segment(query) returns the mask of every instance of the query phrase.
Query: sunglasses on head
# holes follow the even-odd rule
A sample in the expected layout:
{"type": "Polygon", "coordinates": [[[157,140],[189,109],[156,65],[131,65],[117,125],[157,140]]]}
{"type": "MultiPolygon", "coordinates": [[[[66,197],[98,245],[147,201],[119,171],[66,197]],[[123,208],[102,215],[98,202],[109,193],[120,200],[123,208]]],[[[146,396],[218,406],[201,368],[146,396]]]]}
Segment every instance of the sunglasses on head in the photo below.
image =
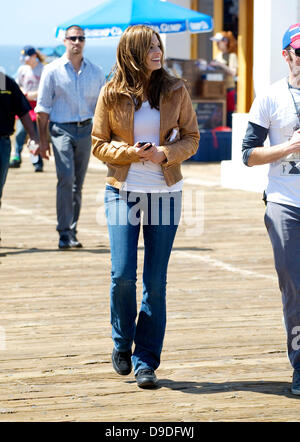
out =
{"type": "Polygon", "coordinates": [[[298,57],[300,57],[300,48],[296,48],[298,49],[292,49],[294,50],[289,49],[288,52],[292,52],[293,53],[298,57]]]}
{"type": "Polygon", "coordinates": [[[68,40],[71,40],[72,42],[76,42],[78,38],[79,43],[80,42],[84,42],[85,40],[85,36],[70,36],[65,38],[68,40]]]}

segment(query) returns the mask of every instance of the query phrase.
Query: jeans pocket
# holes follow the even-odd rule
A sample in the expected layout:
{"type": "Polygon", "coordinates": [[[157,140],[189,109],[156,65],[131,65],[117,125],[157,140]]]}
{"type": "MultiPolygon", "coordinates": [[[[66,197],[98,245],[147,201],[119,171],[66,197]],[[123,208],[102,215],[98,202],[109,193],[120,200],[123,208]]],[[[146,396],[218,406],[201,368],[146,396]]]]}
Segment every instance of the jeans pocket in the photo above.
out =
{"type": "Polygon", "coordinates": [[[61,128],[59,126],[57,123],[50,123],[49,127],[50,129],[50,135],[56,137],[65,135],[66,132],[61,128]]]}
{"type": "Polygon", "coordinates": [[[107,203],[111,202],[116,200],[119,194],[119,189],[116,188],[112,186],[108,185],[106,185],[104,198],[104,202],[107,203]]]}

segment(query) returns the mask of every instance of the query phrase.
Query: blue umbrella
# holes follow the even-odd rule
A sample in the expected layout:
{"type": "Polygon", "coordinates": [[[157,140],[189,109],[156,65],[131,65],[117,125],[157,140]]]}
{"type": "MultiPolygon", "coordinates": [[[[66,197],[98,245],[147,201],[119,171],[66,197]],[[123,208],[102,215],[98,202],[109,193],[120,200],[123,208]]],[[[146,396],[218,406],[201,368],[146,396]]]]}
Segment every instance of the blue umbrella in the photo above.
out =
{"type": "Polygon", "coordinates": [[[161,33],[176,33],[188,31],[193,33],[208,32],[212,31],[213,27],[213,21],[210,16],[182,7],[166,1],[158,0],[102,0],[102,2],[96,7],[59,25],[56,30],[56,37],[64,36],[64,31],[70,26],[75,24],[81,26],[85,31],[86,37],[99,37],[120,36],[125,29],[130,25],[143,24],[151,26],[157,31],[161,33]]]}

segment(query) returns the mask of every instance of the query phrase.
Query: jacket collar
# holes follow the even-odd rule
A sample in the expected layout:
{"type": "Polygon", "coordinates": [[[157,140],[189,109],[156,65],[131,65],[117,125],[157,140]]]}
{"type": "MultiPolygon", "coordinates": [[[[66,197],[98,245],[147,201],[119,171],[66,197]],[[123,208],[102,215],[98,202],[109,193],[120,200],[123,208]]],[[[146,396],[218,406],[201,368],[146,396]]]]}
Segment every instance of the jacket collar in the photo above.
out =
{"type": "MultiPolygon", "coordinates": [[[[180,89],[182,86],[183,88],[184,83],[182,79],[178,79],[171,87],[171,90],[174,91],[180,89]]],[[[134,101],[132,97],[129,93],[125,92],[124,92],[121,94],[129,98],[132,102],[134,105],[134,101]]],[[[164,96],[161,96],[160,99],[160,103],[161,103],[164,96]]]]}

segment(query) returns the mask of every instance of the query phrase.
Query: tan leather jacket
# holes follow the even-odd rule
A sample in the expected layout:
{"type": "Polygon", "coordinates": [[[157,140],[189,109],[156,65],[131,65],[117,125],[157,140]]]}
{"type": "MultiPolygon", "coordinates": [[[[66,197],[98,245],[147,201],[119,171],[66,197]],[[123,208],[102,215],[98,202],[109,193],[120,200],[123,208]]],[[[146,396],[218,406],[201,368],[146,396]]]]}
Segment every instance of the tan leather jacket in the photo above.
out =
{"type": "MultiPolygon", "coordinates": [[[[118,106],[108,110],[103,98],[103,87],[95,110],[92,134],[92,153],[100,160],[106,163],[108,168],[107,183],[112,186],[120,189],[127,176],[131,163],[141,161],[133,149],[128,150],[134,143],[134,104],[132,98],[128,95],[123,95],[118,106]]],[[[166,182],[169,187],[182,179],[181,169],[180,165],[197,151],[200,136],[195,112],[188,92],[182,81],[178,81],[173,87],[173,91],[166,98],[160,97],[160,144],[163,148],[166,159],[161,165],[166,182]]]]}

